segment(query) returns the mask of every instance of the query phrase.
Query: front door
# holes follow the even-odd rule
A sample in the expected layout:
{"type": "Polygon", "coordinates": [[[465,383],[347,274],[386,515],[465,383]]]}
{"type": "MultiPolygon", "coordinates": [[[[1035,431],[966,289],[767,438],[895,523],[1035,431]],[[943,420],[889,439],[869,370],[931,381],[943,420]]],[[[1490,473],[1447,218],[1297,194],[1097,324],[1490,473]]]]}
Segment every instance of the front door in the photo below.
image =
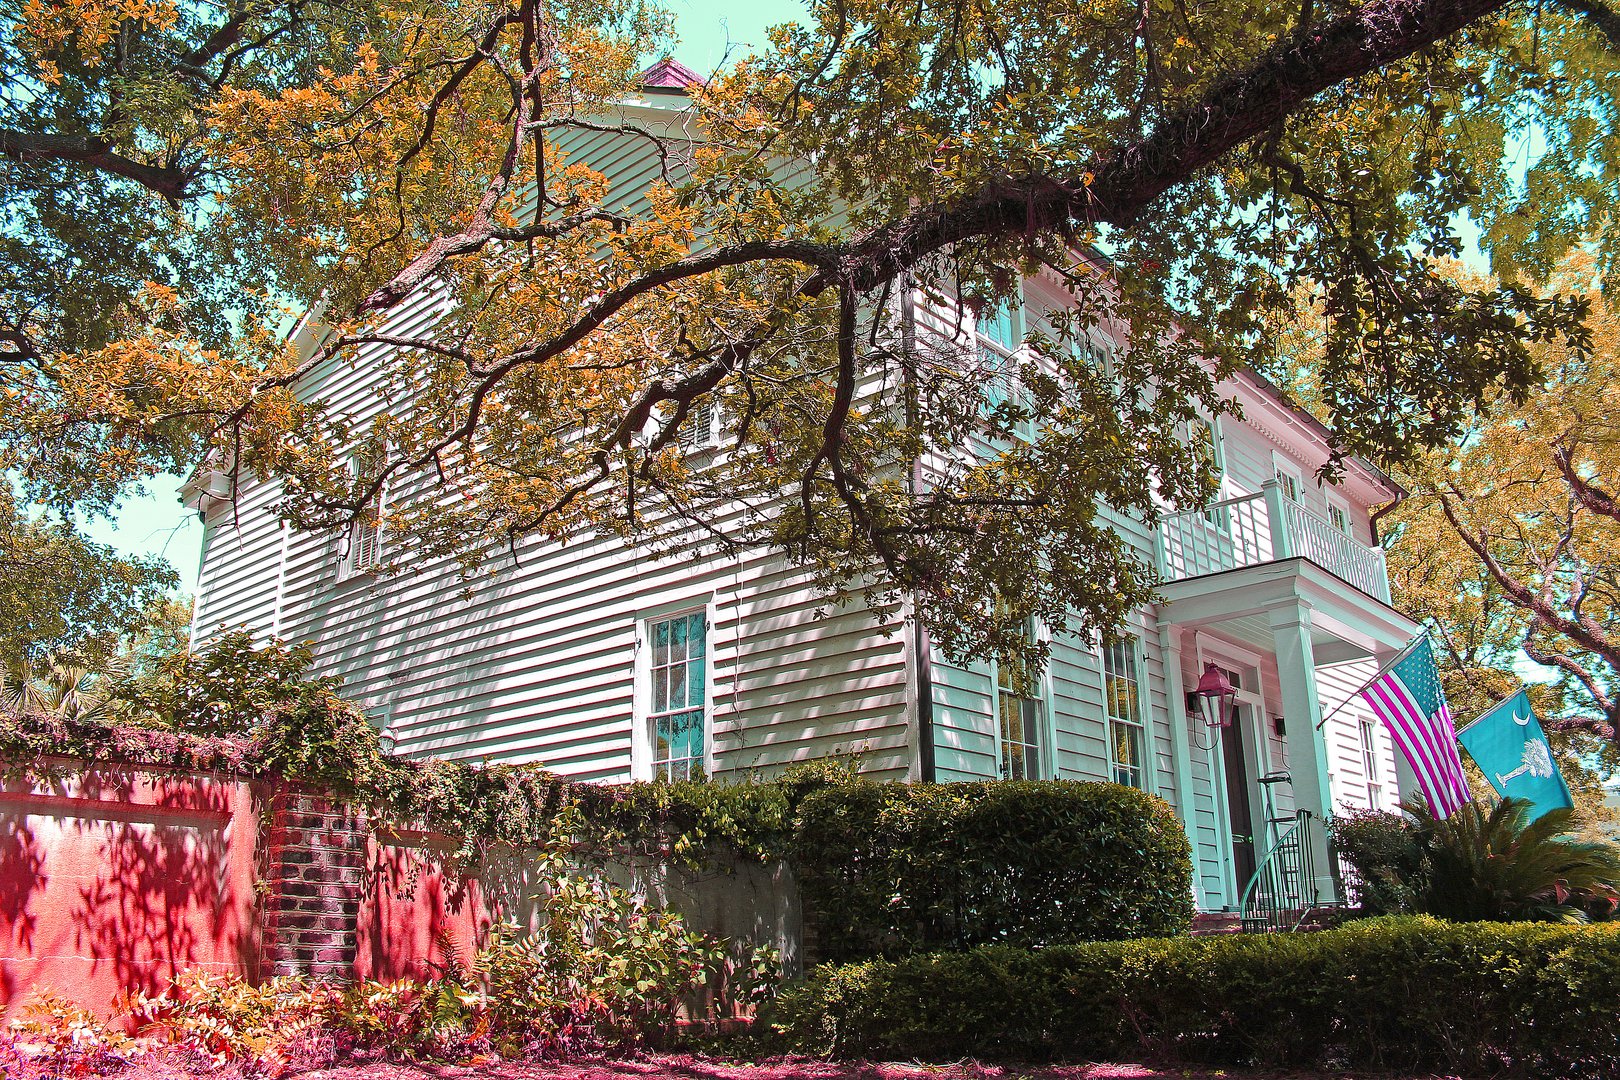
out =
{"type": "Polygon", "coordinates": [[[1246,762],[1249,756],[1245,743],[1248,737],[1250,707],[1241,704],[1236,706],[1233,724],[1221,730],[1224,777],[1233,847],[1233,854],[1239,898],[1256,871],[1255,817],[1250,796],[1251,785],[1246,762]]]}

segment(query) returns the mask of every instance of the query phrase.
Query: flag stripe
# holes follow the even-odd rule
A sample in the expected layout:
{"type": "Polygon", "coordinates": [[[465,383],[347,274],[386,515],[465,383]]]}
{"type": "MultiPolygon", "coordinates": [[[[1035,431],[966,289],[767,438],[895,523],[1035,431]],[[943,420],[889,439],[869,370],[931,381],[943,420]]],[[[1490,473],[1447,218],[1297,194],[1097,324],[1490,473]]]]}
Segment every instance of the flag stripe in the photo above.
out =
{"type": "Polygon", "coordinates": [[[1416,738],[1409,727],[1409,719],[1384,698],[1382,689],[1376,685],[1368,690],[1365,695],[1374,712],[1387,727],[1415,775],[1426,802],[1432,807],[1438,807],[1440,803],[1431,779],[1432,767],[1423,755],[1420,738],[1416,738]]]}
{"type": "Polygon", "coordinates": [[[1361,697],[1384,723],[1412,769],[1423,796],[1437,817],[1447,817],[1471,797],[1458,753],[1454,729],[1428,643],[1425,639],[1362,690],[1361,697]]]}
{"type": "Polygon", "coordinates": [[[1386,724],[1399,731],[1408,750],[1409,761],[1422,784],[1430,794],[1431,805],[1435,804],[1432,797],[1440,791],[1439,779],[1440,771],[1431,751],[1432,730],[1417,717],[1406,699],[1396,692],[1381,679],[1368,688],[1383,706],[1379,713],[1386,724]]]}

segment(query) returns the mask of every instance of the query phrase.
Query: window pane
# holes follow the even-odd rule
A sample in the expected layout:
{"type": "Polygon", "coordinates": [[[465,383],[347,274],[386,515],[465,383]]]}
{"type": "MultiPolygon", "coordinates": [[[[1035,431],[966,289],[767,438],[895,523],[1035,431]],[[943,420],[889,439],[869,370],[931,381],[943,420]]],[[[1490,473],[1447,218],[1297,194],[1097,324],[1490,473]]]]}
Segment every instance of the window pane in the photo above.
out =
{"type": "Polygon", "coordinates": [[[669,627],[670,635],[670,660],[675,661],[685,660],[688,622],[684,617],[665,624],[669,627]]]}
{"type": "Polygon", "coordinates": [[[678,708],[686,706],[689,702],[686,696],[686,680],[687,666],[683,664],[676,664],[666,670],[666,674],[669,681],[668,703],[667,707],[678,708]]]}
{"type": "Polygon", "coordinates": [[[653,653],[653,665],[658,666],[666,665],[669,661],[670,624],[666,622],[659,622],[654,624],[653,631],[654,644],[653,653]]]}
{"type": "Polygon", "coordinates": [[[705,682],[703,661],[701,657],[689,662],[687,666],[687,679],[686,683],[687,695],[686,704],[695,705],[703,705],[705,700],[705,682]]]}
{"type": "Polygon", "coordinates": [[[698,614],[687,617],[688,657],[700,658],[705,655],[706,638],[705,631],[705,616],[698,614]]]}
{"type": "Polygon", "coordinates": [[[652,711],[661,712],[669,708],[668,668],[654,668],[651,673],[652,683],[652,711]]]}

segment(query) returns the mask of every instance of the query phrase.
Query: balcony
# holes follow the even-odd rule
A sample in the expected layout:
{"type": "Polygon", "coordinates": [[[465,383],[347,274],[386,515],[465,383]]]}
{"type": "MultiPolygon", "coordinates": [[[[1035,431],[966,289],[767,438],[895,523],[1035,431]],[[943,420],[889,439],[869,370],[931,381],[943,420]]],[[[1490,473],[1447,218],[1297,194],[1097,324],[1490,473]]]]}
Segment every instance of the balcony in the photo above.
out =
{"type": "Polygon", "coordinates": [[[1222,500],[1204,509],[1168,514],[1162,520],[1157,540],[1159,568],[1163,582],[1170,583],[1302,557],[1363,593],[1387,605],[1391,601],[1383,549],[1365,545],[1305,507],[1285,497],[1277,481],[1270,481],[1256,494],[1222,500]]]}

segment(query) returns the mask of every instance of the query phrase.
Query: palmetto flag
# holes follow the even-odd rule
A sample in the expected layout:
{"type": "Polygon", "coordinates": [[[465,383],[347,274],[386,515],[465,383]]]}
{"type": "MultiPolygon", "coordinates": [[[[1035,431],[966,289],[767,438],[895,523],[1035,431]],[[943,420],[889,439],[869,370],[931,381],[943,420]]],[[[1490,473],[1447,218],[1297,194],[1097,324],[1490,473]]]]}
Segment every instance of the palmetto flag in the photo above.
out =
{"type": "Polygon", "coordinates": [[[1458,738],[1499,794],[1528,800],[1533,806],[1533,817],[1538,818],[1552,809],[1573,807],[1573,802],[1525,691],[1521,690],[1494,706],[1458,733],[1458,738]]]}
{"type": "Polygon", "coordinates": [[[1471,798],[1457,747],[1456,734],[1441,686],[1430,644],[1426,635],[1360,692],[1362,697],[1390,731],[1395,743],[1411,767],[1423,796],[1436,817],[1446,818],[1471,798]]]}

